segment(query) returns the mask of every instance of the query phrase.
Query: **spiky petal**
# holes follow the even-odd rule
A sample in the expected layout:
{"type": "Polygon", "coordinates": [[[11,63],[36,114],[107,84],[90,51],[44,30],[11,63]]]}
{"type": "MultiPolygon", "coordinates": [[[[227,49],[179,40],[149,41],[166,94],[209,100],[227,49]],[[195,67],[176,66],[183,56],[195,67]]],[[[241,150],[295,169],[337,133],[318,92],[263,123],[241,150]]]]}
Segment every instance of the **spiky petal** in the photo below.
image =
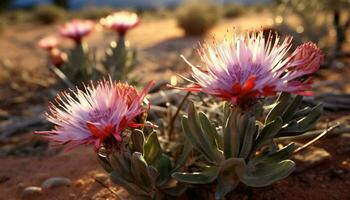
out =
{"type": "Polygon", "coordinates": [[[302,82],[300,78],[316,71],[323,60],[323,56],[315,44],[307,43],[300,46],[288,57],[288,52],[291,47],[291,42],[292,38],[288,37],[281,42],[279,37],[273,39],[272,35],[266,40],[262,32],[237,36],[235,34],[231,40],[226,39],[221,44],[205,45],[198,50],[205,67],[195,66],[185,60],[192,68],[192,76],[195,80],[192,85],[185,88],[190,91],[203,92],[231,101],[234,105],[243,105],[253,101],[260,97],[274,95],[278,92],[304,93],[310,89],[310,81],[302,82]]]}
{"type": "Polygon", "coordinates": [[[56,98],[56,105],[51,103],[47,115],[47,119],[55,125],[54,129],[50,131],[43,131],[35,133],[43,135],[50,140],[63,144],[69,144],[68,149],[84,144],[95,144],[96,151],[100,146],[107,138],[114,137],[116,141],[122,142],[122,133],[126,128],[131,127],[140,126],[133,120],[147,110],[142,105],[146,95],[154,83],[150,82],[141,93],[137,93],[136,89],[128,84],[116,83],[110,80],[101,80],[95,87],[92,82],[84,91],[78,89],[73,93],[63,93],[56,98]]]}
{"type": "Polygon", "coordinates": [[[124,37],[126,33],[129,29],[133,28],[139,24],[141,22],[140,21],[136,13],[125,11],[121,11],[112,14],[106,17],[101,19],[100,22],[103,26],[107,28],[117,32],[120,35],[118,36],[124,37]]]}
{"type": "Polygon", "coordinates": [[[83,37],[84,37],[90,34],[92,31],[94,27],[94,22],[93,22],[90,20],[83,20],[75,19],[71,21],[64,24],[60,29],[60,34],[61,36],[69,38],[73,40],[77,43],[81,43],[83,37]]]}

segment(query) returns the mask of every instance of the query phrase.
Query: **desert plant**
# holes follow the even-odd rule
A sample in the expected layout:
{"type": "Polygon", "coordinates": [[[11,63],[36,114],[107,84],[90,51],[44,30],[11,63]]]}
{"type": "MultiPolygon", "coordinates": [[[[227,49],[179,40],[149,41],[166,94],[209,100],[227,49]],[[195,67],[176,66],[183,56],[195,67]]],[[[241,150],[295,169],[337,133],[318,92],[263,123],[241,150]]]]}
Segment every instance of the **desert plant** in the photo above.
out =
{"type": "Polygon", "coordinates": [[[65,15],[65,11],[61,8],[57,6],[51,5],[42,5],[37,7],[36,6],[34,13],[35,11],[35,16],[36,20],[40,22],[45,24],[49,24],[60,21],[60,20],[64,19],[65,15]]]}
{"type": "Polygon", "coordinates": [[[187,1],[180,5],[176,10],[176,16],[177,22],[179,27],[183,29],[186,35],[200,36],[206,33],[219,21],[220,15],[220,10],[218,6],[208,1],[187,1]]]}
{"type": "Polygon", "coordinates": [[[304,133],[313,127],[320,117],[322,113],[322,106],[317,106],[313,108],[300,109],[301,97],[297,96],[292,98],[286,93],[282,93],[273,105],[275,105],[263,121],[256,120],[255,116],[251,113],[243,112],[237,107],[226,104],[223,111],[225,113],[224,122],[220,127],[215,127],[213,122],[211,122],[203,112],[197,112],[193,103],[190,105],[187,116],[182,119],[182,124],[185,135],[187,139],[200,154],[204,156],[204,160],[196,167],[203,166],[201,171],[191,172],[174,172],[173,177],[180,182],[191,184],[216,184],[215,199],[221,199],[234,190],[238,183],[242,182],[248,186],[255,187],[263,187],[271,184],[288,176],[294,169],[295,163],[288,159],[295,149],[293,143],[288,144],[282,148],[278,148],[274,141],[275,138],[299,135],[304,133]]]}
{"type": "Polygon", "coordinates": [[[227,3],[229,4],[224,4],[223,8],[224,16],[224,17],[229,18],[233,18],[241,16],[243,14],[244,14],[246,7],[245,9],[244,5],[236,3],[227,3]]]}
{"type": "Polygon", "coordinates": [[[57,6],[61,7],[65,9],[69,8],[69,0],[53,0],[53,3],[57,6]]]}
{"type": "Polygon", "coordinates": [[[130,47],[129,43],[126,40],[126,35],[128,31],[138,25],[140,21],[136,13],[125,11],[120,11],[101,19],[100,22],[103,26],[113,31],[117,34],[117,41],[112,41],[109,47],[106,51],[105,58],[103,64],[105,70],[113,79],[118,80],[128,80],[128,75],[135,67],[137,63],[136,56],[136,51],[130,47]]]}

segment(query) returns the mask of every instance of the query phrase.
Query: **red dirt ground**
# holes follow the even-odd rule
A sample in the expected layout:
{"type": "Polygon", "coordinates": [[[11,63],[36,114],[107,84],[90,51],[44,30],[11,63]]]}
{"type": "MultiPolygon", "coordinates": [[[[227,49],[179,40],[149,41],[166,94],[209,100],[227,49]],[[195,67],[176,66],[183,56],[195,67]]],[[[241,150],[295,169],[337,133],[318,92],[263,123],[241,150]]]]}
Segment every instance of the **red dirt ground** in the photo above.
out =
{"type": "MultiPolygon", "coordinates": [[[[30,186],[40,186],[43,181],[49,177],[58,176],[70,178],[74,183],[69,187],[60,187],[45,191],[41,195],[31,198],[36,200],[97,199],[118,199],[109,191],[94,180],[96,174],[104,173],[97,160],[92,148],[83,147],[68,152],[58,151],[52,148],[42,154],[18,156],[0,156],[0,198],[5,200],[20,199],[23,188],[30,186]]],[[[43,107],[48,103],[36,94],[45,91],[55,81],[45,67],[45,54],[35,48],[37,40],[48,33],[54,33],[57,26],[27,25],[9,27],[0,38],[0,59],[9,59],[18,64],[19,68],[12,69],[11,73],[0,71],[0,105],[7,105],[0,109],[0,118],[15,113],[28,113],[28,107],[39,105],[43,107]],[[19,81],[10,85],[6,84],[14,79],[19,81]],[[30,92],[35,96],[22,96],[30,92]],[[7,91],[17,91],[8,95],[7,91]],[[14,98],[20,100],[8,102],[14,98]],[[43,79],[42,77],[51,77],[43,79]]],[[[288,178],[275,184],[269,188],[254,189],[251,196],[246,195],[246,190],[239,191],[231,199],[284,200],[350,200],[350,138],[348,134],[340,137],[328,138],[318,142],[316,146],[323,148],[331,154],[331,160],[314,167],[292,175],[288,178]]],[[[185,64],[173,67],[173,63],[179,61],[179,53],[189,57],[199,38],[182,38],[182,33],[176,26],[175,20],[170,19],[165,20],[144,22],[141,26],[133,31],[128,35],[131,43],[140,50],[141,64],[134,74],[147,74],[142,81],[168,79],[176,72],[180,73],[186,71],[185,64]]],[[[221,22],[213,31],[218,37],[222,37],[228,27],[236,27],[236,30],[244,30],[269,25],[271,17],[268,13],[262,16],[221,22]]],[[[331,80],[340,81],[343,86],[338,92],[350,92],[350,86],[348,77],[350,73],[349,69],[321,71],[317,84],[325,80],[331,80]]],[[[113,34],[104,34],[99,30],[87,39],[91,46],[96,47],[107,46],[108,39],[113,38],[113,34]]],[[[38,135],[24,134],[15,138],[20,141],[38,139],[38,135]]],[[[0,144],[0,149],[7,148],[7,141],[0,144]]],[[[334,91],[334,88],[324,88],[325,91],[334,91]]],[[[65,42],[65,46],[71,45],[65,42]]],[[[108,181],[107,185],[112,186],[108,181]]]]}

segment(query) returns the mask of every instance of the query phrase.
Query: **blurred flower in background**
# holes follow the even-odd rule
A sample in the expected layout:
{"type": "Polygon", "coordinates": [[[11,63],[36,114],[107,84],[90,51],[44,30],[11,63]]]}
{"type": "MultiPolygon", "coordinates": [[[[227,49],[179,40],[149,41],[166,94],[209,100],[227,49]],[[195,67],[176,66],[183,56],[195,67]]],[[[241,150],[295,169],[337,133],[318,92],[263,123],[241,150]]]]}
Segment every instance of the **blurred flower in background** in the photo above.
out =
{"type": "Polygon", "coordinates": [[[103,26],[116,32],[117,32],[120,37],[124,37],[126,33],[129,29],[133,28],[136,26],[140,23],[140,21],[136,13],[125,11],[121,11],[112,14],[106,17],[101,19],[100,22],[103,26]]]}
{"type": "Polygon", "coordinates": [[[61,51],[61,50],[58,49],[54,49],[50,52],[49,57],[50,63],[56,67],[60,67],[66,62],[68,58],[66,53],[61,51]]]}
{"type": "Polygon", "coordinates": [[[60,34],[61,36],[69,38],[73,40],[78,44],[80,44],[82,40],[82,38],[90,34],[92,31],[95,25],[93,21],[89,20],[83,20],[75,19],[71,21],[64,24],[60,29],[60,34]]]}
{"type": "Polygon", "coordinates": [[[44,37],[40,41],[39,39],[38,46],[39,47],[45,50],[51,51],[53,49],[57,48],[59,41],[58,37],[52,35],[44,37]]]}

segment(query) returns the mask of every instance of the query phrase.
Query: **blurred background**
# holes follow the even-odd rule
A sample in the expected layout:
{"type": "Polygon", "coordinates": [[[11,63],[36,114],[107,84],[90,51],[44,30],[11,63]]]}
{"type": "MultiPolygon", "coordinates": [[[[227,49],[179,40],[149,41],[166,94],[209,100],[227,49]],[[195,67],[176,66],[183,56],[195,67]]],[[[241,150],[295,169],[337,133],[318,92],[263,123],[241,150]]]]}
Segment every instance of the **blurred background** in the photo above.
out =
{"type": "MultiPolygon", "coordinates": [[[[89,187],[81,186],[86,193],[82,194],[79,188],[74,191],[68,190],[67,195],[77,194],[79,198],[90,197],[97,199],[109,193],[103,188],[93,187],[88,182],[91,170],[99,168],[96,160],[88,160],[93,152],[76,151],[68,156],[49,152],[50,158],[30,157],[43,154],[49,145],[31,134],[33,130],[45,130],[50,128],[41,115],[46,111],[48,101],[52,99],[61,88],[56,87],[58,80],[47,67],[47,54],[37,47],[37,42],[46,35],[56,34],[60,26],[65,22],[75,18],[88,19],[96,21],[116,11],[125,9],[136,12],[141,20],[141,24],[127,34],[127,39],[131,45],[138,50],[138,64],[131,74],[142,84],[151,80],[179,85],[183,80],[175,74],[189,75],[189,68],[179,56],[183,55],[194,64],[199,64],[199,58],[195,50],[200,42],[206,41],[212,42],[214,36],[218,41],[230,36],[235,32],[257,31],[262,29],[267,37],[271,31],[282,37],[289,35],[294,37],[293,48],[305,41],[313,41],[323,50],[326,59],[324,64],[316,76],[314,90],[317,95],[307,100],[311,105],[322,101],[332,113],[326,116],[331,119],[346,116],[343,112],[350,110],[349,94],[350,90],[350,34],[350,0],[203,0],[44,0],[0,0],[0,147],[1,167],[6,168],[8,174],[0,174],[0,194],[11,196],[13,190],[20,191],[26,185],[33,182],[26,174],[31,173],[40,180],[49,177],[53,168],[57,170],[54,174],[64,174],[76,179],[86,176],[84,180],[89,187]],[[64,167],[56,167],[54,163],[68,164],[64,167]],[[75,160],[75,156],[85,157],[81,160],[75,160]],[[1,183],[6,183],[8,187],[2,187],[1,183]],[[24,170],[18,172],[20,166],[24,170]],[[84,163],[84,167],[77,167],[84,163]],[[43,172],[39,173],[39,167],[43,172]]],[[[104,50],[116,35],[98,25],[95,31],[85,39],[98,59],[103,57],[104,50]]],[[[65,49],[72,47],[73,42],[64,40],[61,45],[65,49]]],[[[340,153],[341,161],[345,157],[346,153],[340,153]]],[[[59,194],[63,192],[59,190],[53,194],[59,194]]],[[[65,199],[72,198],[65,195],[65,199]]]]}

